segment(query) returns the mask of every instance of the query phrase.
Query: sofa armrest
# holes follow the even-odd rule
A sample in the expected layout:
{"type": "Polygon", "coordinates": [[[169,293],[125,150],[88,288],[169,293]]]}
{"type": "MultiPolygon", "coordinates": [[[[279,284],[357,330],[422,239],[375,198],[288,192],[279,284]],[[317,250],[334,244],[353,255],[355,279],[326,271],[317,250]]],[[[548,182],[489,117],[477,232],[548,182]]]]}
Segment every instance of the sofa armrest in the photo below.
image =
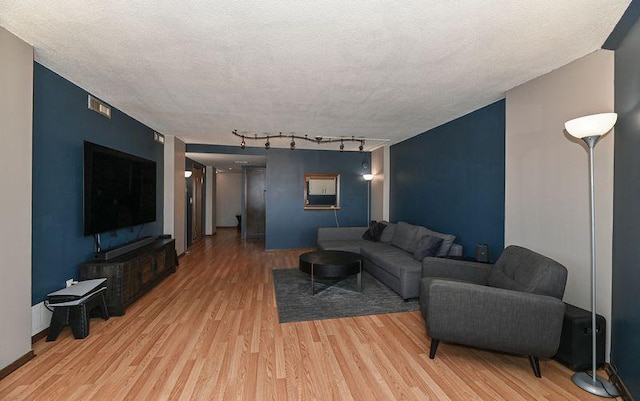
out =
{"type": "Polygon", "coordinates": [[[456,281],[433,279],[430,284],[426,306],[426,324],[428,333],[431,337],[447,341],[518,354],[532,355],[545,358],[553,356],[557,351],[561,334],[565,305],[562,301],[554,297],[491,287],[456,281]]]}
{"type": "Polygon", "coordinates": [[[489,264],[453,259],[430,257],[425,257],[422,262],[422,277],[446,278],[471,282],[478,284],[486,285],[488,276],[493,266],[489,264]]]}
{"type": "Polygon", "coordinates": [[[317,235],[317,241],[336,240],[347,240],[362,239],[362,236],[369,227],[324,227],[318,228],[317,235]]]}

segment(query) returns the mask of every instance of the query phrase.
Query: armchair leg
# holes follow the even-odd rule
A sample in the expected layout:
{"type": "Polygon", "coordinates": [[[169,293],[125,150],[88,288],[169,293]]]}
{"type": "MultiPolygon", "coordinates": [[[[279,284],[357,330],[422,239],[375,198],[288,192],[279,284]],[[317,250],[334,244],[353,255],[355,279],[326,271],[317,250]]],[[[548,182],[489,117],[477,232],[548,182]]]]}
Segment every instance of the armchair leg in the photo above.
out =
{"type": "Polygon", "coordinates": [[[431,342],[429,356],[430,359],[434,359],[440,340],[436,339],[432,339],[431,342]]]}
{"type": "Polygon", "coordinates": [[[536,377],[541,378],[541,373],[539,363],[539,358],[535,356],[529,355],[528,357],[532,368],[536,377]]]}

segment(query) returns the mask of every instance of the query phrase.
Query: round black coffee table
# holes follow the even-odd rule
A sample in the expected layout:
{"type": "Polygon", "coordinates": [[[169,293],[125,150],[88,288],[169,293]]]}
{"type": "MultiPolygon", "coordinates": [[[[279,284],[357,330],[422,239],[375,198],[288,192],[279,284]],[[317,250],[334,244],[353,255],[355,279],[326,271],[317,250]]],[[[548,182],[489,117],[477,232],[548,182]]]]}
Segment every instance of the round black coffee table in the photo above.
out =
{"type": "Polygon", "coordinates": [[[362,292],[362,283],[361,279],[362,267],[362,256],[352,252],[332,250],[321,250],[302,254],[299,258],[299,269],[304,272],[310,274],[312,294],[315,295],[314,278],[341,278],[356,274],[357,276],[357,289],[362,292]]]}

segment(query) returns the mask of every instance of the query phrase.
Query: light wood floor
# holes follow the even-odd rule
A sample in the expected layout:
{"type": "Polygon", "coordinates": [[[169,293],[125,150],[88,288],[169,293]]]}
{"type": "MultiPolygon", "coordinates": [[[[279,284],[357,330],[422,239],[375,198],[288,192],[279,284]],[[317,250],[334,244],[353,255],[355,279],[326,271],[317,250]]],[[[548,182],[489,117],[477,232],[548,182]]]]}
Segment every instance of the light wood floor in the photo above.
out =
{"type": "Polygon", "coordinates": [[[126,315],[108,320],[92,319],[90,336],[83,340],[75,340],[67,327],[55,342],[38,341],[34,346],[37,357],[0,382],[0,400],[367,400],[600,400],[572,385],[570,371],[554,361],[541,361],[542,379],[535,378],[526,357],[511,356],[441,343],[436,360],[430,360],[426,352],[430,343],[421,315],[417,312],[284,324],[278,323],[270,270],[277,268],[295,268],[301,251],[263,251],[264,242],[239,240],[235,229],[220,229],[217,235],[203,239],[181,258],[177,272],[127,309],[126,315]]]}

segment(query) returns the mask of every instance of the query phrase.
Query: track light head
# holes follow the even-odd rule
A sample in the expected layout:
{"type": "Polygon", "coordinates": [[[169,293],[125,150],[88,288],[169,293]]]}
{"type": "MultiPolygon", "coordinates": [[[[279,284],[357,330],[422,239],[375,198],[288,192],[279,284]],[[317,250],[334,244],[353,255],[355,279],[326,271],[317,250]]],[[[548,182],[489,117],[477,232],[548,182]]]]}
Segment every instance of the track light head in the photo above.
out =
{"type": "Polygon", "coordinates": [[[240,145],[241,149],[245,149],[246,148],[246,144],[244,136],[242,136],[241,144],[240,145]]]}

